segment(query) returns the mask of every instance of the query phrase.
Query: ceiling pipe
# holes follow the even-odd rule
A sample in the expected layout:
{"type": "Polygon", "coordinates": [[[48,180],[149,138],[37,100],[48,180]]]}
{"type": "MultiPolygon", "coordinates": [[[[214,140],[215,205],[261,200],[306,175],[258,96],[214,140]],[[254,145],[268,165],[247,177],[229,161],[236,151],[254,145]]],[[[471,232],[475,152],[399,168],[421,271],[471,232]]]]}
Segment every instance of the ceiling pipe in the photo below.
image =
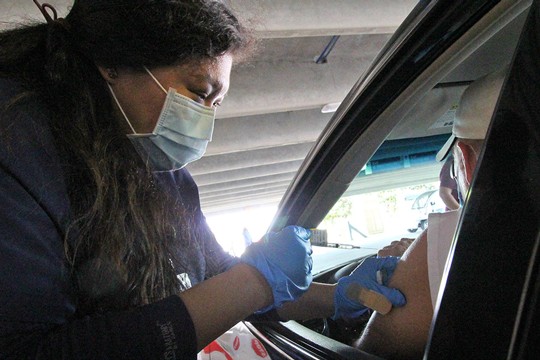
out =
{"type": "Polygon", "coordinates": [[[331,52],[338,40],[340,36],[338,35],[334,35],[326,46],[320,55],[316,58],[315,59],[315,63],[320,64],[328,63],[327,62],[327,58],[328,56],[331,52]]]}

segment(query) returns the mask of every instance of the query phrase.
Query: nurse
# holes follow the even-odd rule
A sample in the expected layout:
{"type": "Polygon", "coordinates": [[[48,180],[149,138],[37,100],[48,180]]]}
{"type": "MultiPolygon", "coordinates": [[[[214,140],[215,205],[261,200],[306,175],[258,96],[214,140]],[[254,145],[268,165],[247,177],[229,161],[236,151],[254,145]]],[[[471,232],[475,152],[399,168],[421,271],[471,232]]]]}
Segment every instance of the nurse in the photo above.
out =
{"type": "MultiPolygon", "coordinates": [[[[218,245],[201,212],[197,187],[184,165],[201,158],[212,135],[215,111],[227,93],[232,65],[248,55],[254,38],[222,1],[203,0],[76,0],[66,18],[59,18],[53,6],[33,0],[47,21],[0,32],[0,358],[118,359],[193,358],[200,349],[242,319],[256,312],[273,313],[307,293],[318,294],[311,289],[311,262],[310,231],[293,225],[252,244],[241,258],[233,258],[218,245]]],[[[321,296],[306,297],[325,304],[324,313],[334,313],[334,285],[321,296]]]]}

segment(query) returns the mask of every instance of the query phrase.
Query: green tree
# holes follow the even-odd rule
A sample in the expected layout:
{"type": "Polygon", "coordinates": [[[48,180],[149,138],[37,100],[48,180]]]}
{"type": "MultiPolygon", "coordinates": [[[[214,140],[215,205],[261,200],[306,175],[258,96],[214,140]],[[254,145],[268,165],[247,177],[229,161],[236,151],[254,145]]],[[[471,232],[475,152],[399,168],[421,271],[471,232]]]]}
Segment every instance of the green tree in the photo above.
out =
{"type": "Polygon", "coordinates": [[[347,198],[341,198],[334,206],[325,217],[324,221],[327,221],[331,223],[336,219],[341,218],[347,218],[351,215],[352,211],[352,202],[347,198]]]}

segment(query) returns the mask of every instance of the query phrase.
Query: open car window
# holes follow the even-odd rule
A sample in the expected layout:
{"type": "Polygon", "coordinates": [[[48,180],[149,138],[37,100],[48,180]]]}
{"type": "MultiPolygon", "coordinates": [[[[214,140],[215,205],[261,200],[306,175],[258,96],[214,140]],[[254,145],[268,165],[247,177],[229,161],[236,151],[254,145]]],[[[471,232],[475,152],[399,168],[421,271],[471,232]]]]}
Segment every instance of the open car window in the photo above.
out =
{"type": "MultiPolygon", "coordinates": [[[[348,156],[346,162],[339,165],[348,171],[343,178],[350,177],[350,168],[358,169],[342,194],[327,212],[313,217],[321,220],[317,223],[308,225],[325,231],[327,236],[316,240],[315,256],[322,259],[314,264],[316,274],[349,259],[348,255],[336,255],[335,260],[328,253],[332,251],[320,247],[340,249],[336,254],[343,254],[345,250],[351,250],[351,256],[372,253],[393,241],[403,238],[415,238],[420,232],[428,227],[428,213],[449,211],[439,194],[440,182],[444,162],[436,159],[437,155],[450,136],[454,118],[464,91],[473,81],[488,74],[505,68],[511,62],[527,13],[523,13],[508,20],[504,27],[476,46],[476,49],[458,63],[433,86],[422,94],[415,94],[417,100],[407,108],[394,112],[388,119],[394,126],[379,129],[374,125],[369,141],[375,142],[379,137],[381,144],[365,162],[369,142],[363,152],[362,139],[357,142],[358,151],[348,156]]],[[[458,203],[463,200],[454,192],[455,199],[458,203]]],[[[339,173],[332,176],[339,178],[339,173]]]]}

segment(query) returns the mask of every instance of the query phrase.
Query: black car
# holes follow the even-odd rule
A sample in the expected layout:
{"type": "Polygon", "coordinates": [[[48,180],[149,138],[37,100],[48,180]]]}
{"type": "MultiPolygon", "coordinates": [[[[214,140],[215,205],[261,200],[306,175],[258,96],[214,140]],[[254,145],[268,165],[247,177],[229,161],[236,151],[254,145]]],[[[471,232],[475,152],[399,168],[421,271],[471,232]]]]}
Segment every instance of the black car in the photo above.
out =
{"type": "MultiPolygon", "coordinates": [[[[509,65],[509,71],[498,104],[454,241],[442,297],[435,308],[429,340],[424,357],[430,359],[536,359],[540,331],[538,323],[540,215],[540,1],[493,1],[483,0],[439,1],[420,1],[371,66],[350,92],[307,157],[281,203],[273,224],[275,230],[291,223],[310,228],[319,227],[338,200],[367,193],[433,181],[442,164],[434,157],[450,135],[452,117],[462,92],[475,79],[509,65]]],[[[371,359],[376,357],[354,348],[352,344],[362,331],[368,317],[353,325],[322,319],[300,322],[255,322],[246,324],[262,340],[274,359],[371,359]]],[[[323,266],[315,256],[315,281],[333,283],[351,271],[363,258],[374,255],[376,250],[362,248],[361,238],[357,246],[341,247],[328,230],[328,242],[337,245],[322,252],[327,259],[323,266]]]]}

